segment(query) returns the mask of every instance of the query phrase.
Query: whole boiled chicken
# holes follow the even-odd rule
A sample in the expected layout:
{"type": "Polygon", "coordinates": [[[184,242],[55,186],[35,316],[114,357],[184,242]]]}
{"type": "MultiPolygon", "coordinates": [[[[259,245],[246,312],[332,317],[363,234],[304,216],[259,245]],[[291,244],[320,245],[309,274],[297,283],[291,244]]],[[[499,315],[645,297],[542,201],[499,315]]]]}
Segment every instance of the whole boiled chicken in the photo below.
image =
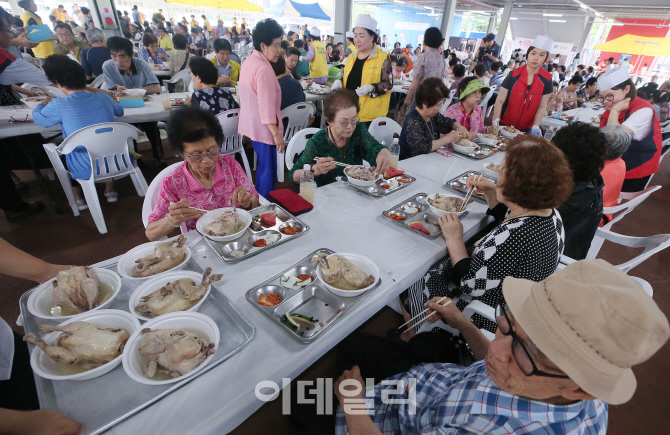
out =
{"type": "Polygon", "coordinates": [[[376,180],[377,176],[374,172],[375,168],[370,167],[358,166],[353,166],[346,169],[346,175],[349,177],[364,181],[371,181],[376,180]]]}
{"type": "Polygon", "coordinates": [[[375,280],[374,275],[368,275],[345,257],[335,254],[328,257],[328,254],[324,252],[318,252],[312,259],[312,263],[320,267],[322,276],[325,282],[337,288],[344,290],[357,290],[365,288],[371,285],[375,280]]]}
{"type": "Polygon", "coordinates": [[[64,332],[58,338],[56,345],[48,345],[37,335],[30,333],[25,335],[23,340],[38,346],[54,361],[67,364],[76,364],[81,363],[87,368],[95,368],[113,360],[121,354],[130,334],[123,329],[110,327],[99,327],[91,323],[81,321],[73,322],[60,326],[43,325],[39,326],[39,333],[44,334],[56,331],[64,332]]]}
{"type": "Polygon", "coordinates": [[[135,261],[136,265],[133,268],[131,274],[134,277],[146,277],[154,275],[170,269],[176,266],[184,261],[186,254],[182,247],[186,241],[185,236],[179,235],[178,237],[163,243],[156,244],[153,253],[145,257],[139,259],[135,261]]]}
{"type": "Polygon", "coordinates": [[[96,275],[90,267],[75,266],[67,270],[58,272],[56,279],[53,283],[52,297],[55,303],[64,307],[70,308],[79,313],[87,311],[94,308],[96,300],[99,294],[99,284],[96,275]]]}
{"type": "Polygon", "coordinates": [[[143,374],[149,378],[153,378],[156,373],[162,373],[174,377],[181,376],[192,371],[205,361],[207,357],[215,352],[214,343],[209,343],[203,338],[192,332],[174,329],[161,329],[153,330],[146,328],[141,331],[142,337],[139,353],[149,359],[148,364],[142,366],[143,374]]]}
{"type": "Polygon", "coordinates": [[[204,231],[207,235],[216,236],[225,236],[237,233],[236,232],[235,229],[238,221],[238,217],[237,212],[230,210],[224,212],[214,221],[205,226],[204,231]]]}
{"type": "Polygon", "coordinates": [[[183,311],[191,307],[195,301],[197,301],[205,295],[207,289],[213,282],[218,281],[222,278],[222,274],[210,275],[212,270],[211,267],[207,267],[204,273],[200,284],[196,285],[194,281],[189,278],[183,278],[172,282],[168,282],[165,286],[140,299],[143,304],[135,306],[135,310],[139,313],[146,317],[151,318],[171,312],[183,311]]]}

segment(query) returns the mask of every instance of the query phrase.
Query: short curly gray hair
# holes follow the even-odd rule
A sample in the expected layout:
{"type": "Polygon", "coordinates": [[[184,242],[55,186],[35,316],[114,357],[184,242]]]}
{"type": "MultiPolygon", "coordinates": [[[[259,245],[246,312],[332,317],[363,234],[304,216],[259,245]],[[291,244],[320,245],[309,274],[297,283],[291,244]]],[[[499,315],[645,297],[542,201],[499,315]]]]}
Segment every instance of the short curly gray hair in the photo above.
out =
{"type": "Polygon", "coordinates": [[[101,29],[97,28],[91,28],[86,31],[86,37],[90,43],[95,43],[100,42],[105,38],[105,34],[104,33],[101,29]]]}
{"type": "Polygon", "coordinates": [[[628,149],[631,143],[632,136],[623,126],[606,126],[600,130],[605,135],[607,142],[607,146],[605,156],[605,161],[614,160],[622,156],[628,149]]]}

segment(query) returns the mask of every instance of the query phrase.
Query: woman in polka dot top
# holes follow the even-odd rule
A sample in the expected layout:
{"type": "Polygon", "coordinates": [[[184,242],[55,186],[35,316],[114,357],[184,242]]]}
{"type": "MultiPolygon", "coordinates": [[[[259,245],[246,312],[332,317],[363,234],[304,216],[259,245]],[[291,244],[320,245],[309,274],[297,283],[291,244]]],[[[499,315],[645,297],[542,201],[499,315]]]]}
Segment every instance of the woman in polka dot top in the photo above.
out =
{"type": "MultiPolygon", "coordinates": [[[[544,139],[531,136],[519,136],[508,144],[506,156],[501,165],[497,185],[488,180],[475,181],[473,176],[468,181],[468,187],[473,185],[483,193],[489,207],[487,213],[495,219],[498,225],[484,237],[467,250],[463,241],[463,227],[456,214],[448,214],[440,219],[440,224],[447,246],[447,256],[433,265],[425,276],[410,287],[401,297],[408,319],[423,311],[427,302],[434,297],[446,296],[452,298],[461,312],[472,300],[479,300],[492,307],[496,306],[502,295],[502,282],[505,277],[510,276],[538,281],[545,279],[555,271],[564,247],[564,232],[561,216],[555,208],[562,204],[571,193],[572,177],[566,158],[560,150],[544,139]]],[[[471,320],[480,328],[495,332],[497,325],[475,314],[471,320]]],[[[423,330],[433,327],[429,322],[424,322],[423,330]]]]}

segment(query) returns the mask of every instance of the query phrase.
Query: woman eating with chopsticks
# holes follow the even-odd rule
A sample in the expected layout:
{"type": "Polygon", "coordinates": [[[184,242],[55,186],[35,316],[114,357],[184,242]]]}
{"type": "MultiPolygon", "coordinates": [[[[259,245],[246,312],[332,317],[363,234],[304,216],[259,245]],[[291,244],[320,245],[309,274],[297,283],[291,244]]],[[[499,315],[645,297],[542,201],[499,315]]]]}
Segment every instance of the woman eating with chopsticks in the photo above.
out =
{"type": "Polygon", "coordinates": [[[202,213],[195,209],[212,210],[233,205],[240,208],[251,209],[259,206],[259,195],[243,169],[231,155],[219,155],[219,147],[225,141],[221,126],[213,113],[197,108],[185,107],[173,112],[168,123],[168,139],[173,150],[183,158],[184,162],[171,170],[163,180],[159,192],[158,198],[146,228],[146,236],[152,241],[168,235],[185,223],[188,230],[195,229],[196,222],[202,213]]]}
{"type": "Polygon", "coordinates": [[[376,162],[376,173],[384,174],[389,167],[391,154],[388,149],[372,137],[363,123],[359,122],[358,114],[359,110],[358,97],[354,92],[346,89],[340,89],[329,94],[324,101],[324,112],[328,127],[322,129],[309,139],[301,156],[294,165],[289,173],[289,177],[298,184],[305,164],[311,165],[311,170],[314,175],[315,181],[319,187],[336,181],[336,176],[342,176],[347,165],[362,165],[364,159],[371,163],[376,162]]]}
{"type": "MultiPolygon", "coordinates": [[[[449,213],[438,220],[446,242],[447,256],[431,266],[426,276],[415,283],[400,296],[406,320],[418,316],[409,326],[414,325],[402,338],[425,341],[426,333],[412,338],[416,332],[430,331],[435,325],[424,321],[427,303],[445,297],[440,304],[451,300],[461,312],[471,301],[478,300],[494,308],[501,297],[502,280],[507,276],[542,281],[555,271],[564,246],[564,232],[560,215],[555,209],[570,195],[572,188],[572,175],[566,158],[558,148],[544,139],[530,136],[519,136],[509,142],[506,156],[501,164],[497,185],[485,178],[480,180],[470,176],[467,183],[469,189],[475,188],[474,194],[482,192],[489,207],[487,214],[495,219],[497,226],[468,250],[463,240],[463,226],[456,214],[449,213]]],[[[444,346],[444,352],[455,351],[453,346],[459,338],[440,328],[435,334],[427,334],[444,346]]],[[[478,328],[495,332],[496,324],[476,314],[471,319],[478,328]]],[[[434,315],[429,321],[436,320],[434,315]]]]}

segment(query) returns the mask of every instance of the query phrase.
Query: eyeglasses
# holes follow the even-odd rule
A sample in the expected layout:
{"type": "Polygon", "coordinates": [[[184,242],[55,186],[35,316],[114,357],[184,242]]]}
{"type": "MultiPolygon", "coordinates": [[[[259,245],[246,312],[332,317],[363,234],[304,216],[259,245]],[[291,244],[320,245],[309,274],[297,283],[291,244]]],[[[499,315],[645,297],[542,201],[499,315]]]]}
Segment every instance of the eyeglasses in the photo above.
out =
{"type": "Polygon", "coordinates": [[[499,331],[506,336],[512,336],[513,340],[512,347],[513,356],[517,364],[525,376],[537,376],[564,379],[569,379],[569,376],[547,373],[539,370],[533,360],[529,352],[511,326],[512,324],[507,314],[508,308],[506,304],[502,303],[497,306],[495,315],[499,331]]]}
{"type": "Polygon", "coordinates": [[[346,127],[349,125],[353,126],[351,127],[356,127],[357,123],[359,122],[359,118],[358,117],[350,121],[346,120],[340,120],[338,121],[339,123],[342,127],[346,127]]]}
{"type": "Polygon", "coordinates": [[[219,148],[212,150],[204,154],[200,153],[196,153],[192,154],[184,153],[188,158],[194,161],[202,161],[206,155],[208,157],[211,159],[215,159],[219,154],[220,152],[219,148]]]}
{"type": "Polygon", "coordinates": [[[599,96],[595,98],[598,102],[602,103],[606,100],[607,101],[613,101],[614,97],[613,93],[608,95],[604,97],[603,96],[599,96]]]}

